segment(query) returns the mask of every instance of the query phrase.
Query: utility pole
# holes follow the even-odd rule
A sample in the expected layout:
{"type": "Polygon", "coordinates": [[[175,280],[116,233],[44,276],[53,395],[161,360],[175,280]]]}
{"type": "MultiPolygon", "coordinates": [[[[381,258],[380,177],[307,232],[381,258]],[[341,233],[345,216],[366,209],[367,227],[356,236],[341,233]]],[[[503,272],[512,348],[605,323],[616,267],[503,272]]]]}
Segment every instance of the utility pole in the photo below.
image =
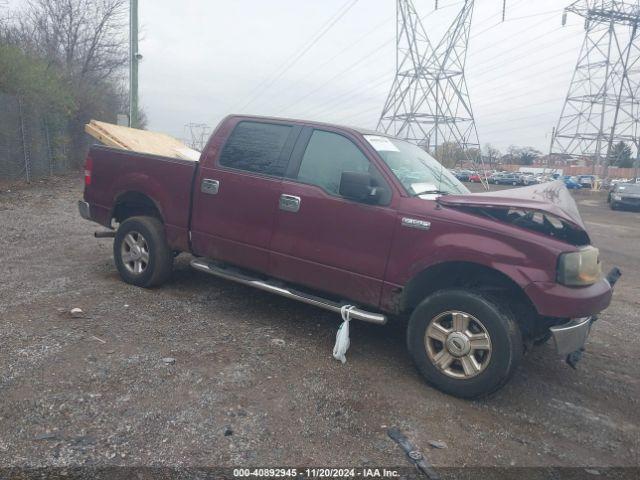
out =
{"type": "Polygon", "coordinates": [[[130,0],[130,72],[129,105],[130,109],[129,114],[129,126],[132,128],[139,128],[138,107],[139,100],[138,89],[138,65],[141,57],[138,51],[138,0],[130,0]]]}

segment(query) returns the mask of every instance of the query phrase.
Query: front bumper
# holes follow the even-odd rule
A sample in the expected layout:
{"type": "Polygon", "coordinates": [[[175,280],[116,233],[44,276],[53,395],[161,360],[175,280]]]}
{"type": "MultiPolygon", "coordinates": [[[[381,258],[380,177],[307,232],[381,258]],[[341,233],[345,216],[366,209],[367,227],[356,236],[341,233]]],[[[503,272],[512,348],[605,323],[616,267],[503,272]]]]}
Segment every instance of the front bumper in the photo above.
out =
{"type": "Polygon", "coordinates": [[[640,206],[640,198],[630,197],[623,197],[619,200],[616,200],[612,198],[612,200],[616,205],[623,206],[631,208],[639,208],[640,206]]]}
{"type": "MultiPolygon", "coordinates": [[[[597,316],[593,315],[577,318],[573,318],[563,324],[550,327],[550,331],[552,335],[558,354],[565,356],[568,364],[574,368],[581,357],[584,350],[584,346],[590,333],[592,324],[597,320],[597,316]]],[[[605,280],[612,290],[622,274],[620,270],[616,267],[609,272],[605,280]]]]}
{"type": "Polygon", "coordinates": [[[583,349],[590,332],[592,323],[596,320],[596,317],[585,317],[581,318],[575,318],[564,324],[552,327],[550,329],[558,354],[565,356],[583,349]]]}

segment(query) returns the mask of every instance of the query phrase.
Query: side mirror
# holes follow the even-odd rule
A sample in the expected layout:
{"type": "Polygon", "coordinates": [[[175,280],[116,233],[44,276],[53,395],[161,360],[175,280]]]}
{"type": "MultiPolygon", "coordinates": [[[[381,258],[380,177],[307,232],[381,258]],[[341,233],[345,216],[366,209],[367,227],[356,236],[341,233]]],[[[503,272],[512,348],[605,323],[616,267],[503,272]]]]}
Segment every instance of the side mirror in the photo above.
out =
{"type": "Polygon", "coordinates": [[[369,173],[347,172],[342,172],[339,190],[340,195],[346,198],[357,201],[367,203],[374,203],[378,200],[380,191],[378,187],[373,186],[373,179],[369,173]]]}

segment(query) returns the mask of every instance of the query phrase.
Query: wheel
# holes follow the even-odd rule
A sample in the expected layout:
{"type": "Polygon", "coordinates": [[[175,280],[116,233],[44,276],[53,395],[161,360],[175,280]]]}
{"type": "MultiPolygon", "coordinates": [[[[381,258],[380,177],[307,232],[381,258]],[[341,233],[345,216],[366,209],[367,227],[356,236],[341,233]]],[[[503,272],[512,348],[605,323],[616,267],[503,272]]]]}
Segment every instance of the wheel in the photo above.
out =
{"type": "Polygon", "coordinates": [[[611,210],[616,210],[618,209],[618,205],[613,201],[611,201],[610,206],[611,210]]]}
{"type": "Polygon", "coordinates": [[[512,184],[513,186],[517,186],[518,183],[517,182],[513,182],[512,184]]]}
{"type": "Polygon", "coordinates": [[[127,283],[146,288],[159,285],[165,282],[170,276],[173,264],[173,253],[166,242],[163,225],[157,218],[141,216],[128,218],[118,228],[114,242],[114,259],[121,278],[127,283]]]}
{"type": "Polygon", "coordinates": [[[427,382],[446,393],[463,398],[476,398],[488,395],[502,387],[514,372],[523,355],[523,342],[520,330],[512,315],[503,304],[489,297],[463,290],[444,290],[435,293],[424,300],[417,306],[410,318],[407,334],[408,349],[415,363],[427,382]]]}

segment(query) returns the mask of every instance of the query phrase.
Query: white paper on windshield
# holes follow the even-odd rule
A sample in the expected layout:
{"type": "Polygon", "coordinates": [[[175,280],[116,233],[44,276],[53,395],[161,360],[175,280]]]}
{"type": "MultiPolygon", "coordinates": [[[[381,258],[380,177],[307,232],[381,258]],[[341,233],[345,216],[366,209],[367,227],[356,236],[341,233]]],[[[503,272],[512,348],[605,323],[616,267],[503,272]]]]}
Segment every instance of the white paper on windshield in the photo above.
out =
{"type": "Polygon", "coordinates": [[[370,143],[375,150],[379,152],[389,151],[394,152],[399,152],[400,150],[387,138],[382,136],[370,135],[365,135],[366,140],[370,143]]]}

